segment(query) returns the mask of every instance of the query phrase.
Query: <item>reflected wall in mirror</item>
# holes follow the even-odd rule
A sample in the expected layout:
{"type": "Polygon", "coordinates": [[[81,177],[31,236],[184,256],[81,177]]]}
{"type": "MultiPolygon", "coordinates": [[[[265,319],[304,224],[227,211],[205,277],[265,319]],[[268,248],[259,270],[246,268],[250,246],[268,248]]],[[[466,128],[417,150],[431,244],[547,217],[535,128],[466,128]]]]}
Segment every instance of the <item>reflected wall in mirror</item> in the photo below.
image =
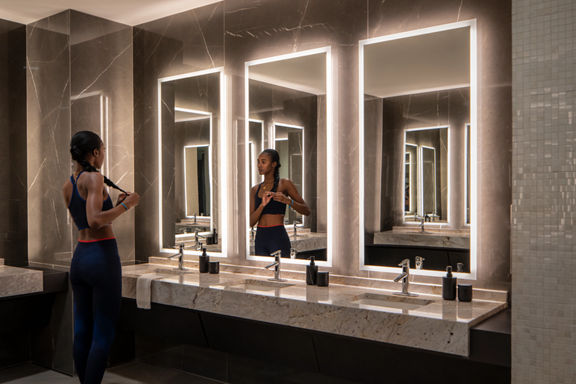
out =
{"type": "Polygon", "coordinates": [[[361,229],[361,268],[366,270],[395,271],[402,260],[409,258],[414,269],[417,256],[424,257],[421,273],[440,276],[448,265],[452,265],[454,270],[474,276],[476,270],[475,257],[471,257],[470,231],[475,229],[465,225],[468,218],[473,181],[470,154],[474,148],[475,106],[471,95],[476,92],[475,39],[475,21],[467,21],[361,41],[360,147],[360,157],[362,180],[360,225],[361,229]]]}
{"type": "Polygon", "coordinates": [[[279,179],[288,179],[309,209],[309,214],[296,202],[294,207],[287,206],[276,214],[283,216],[278,225],[288,236],[290,244],[283,247],[282,257],[296,263],[304,263],[311,255],[320,261],[330,261],[327,249],[329,224],[327,207],[328,203],[328,154],[329,126],[328,122],[329,98],[329,49],[325,48],[265,59],[246,62],[246,102],[248,148],[246,156],[247,182],[250,189],[247,202],[248,240],[247,254],[249,259],[257,259],[270,253],[256,245],[264,240],[272,242],[271,248],[280,248],[273,239],[275,235],[266,235],[261,227],[266,213],[255,219],[251,228],[250,205],[256,209],[267,188],[266,181],[258,172],[257,159],[263,148],[257,144],[262,142],[265,148],[272,148],[278,151],[280,164],[279,179]],[[256,122],[261,122],[262,131],[256,122]]]}
{"type": "Polygon", "coordinates": [[[216,70],[159,79],[159,137],[161,158],[159,173],[161,178],[160,189],[160,228],[161,250],[178,247],[181,242],[186,246],[186,253],[200,253],[203,246],[210,252],[221,253],[221,234],[219,230],[223,221],[221,206],[218,161],[219,146],[221,142],[221,72],[216,70]]]}

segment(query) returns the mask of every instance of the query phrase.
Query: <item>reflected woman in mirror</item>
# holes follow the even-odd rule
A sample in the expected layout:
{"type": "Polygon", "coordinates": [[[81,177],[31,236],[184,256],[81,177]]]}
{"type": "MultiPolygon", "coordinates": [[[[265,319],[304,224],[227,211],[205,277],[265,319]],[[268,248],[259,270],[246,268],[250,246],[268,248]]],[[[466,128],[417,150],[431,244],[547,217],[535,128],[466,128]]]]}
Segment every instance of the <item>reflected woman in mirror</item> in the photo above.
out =
{"type": "Polygon", "coordinates": [[[74,332],[74,342],[73,351],[75,367],[81,383],[85,384],[100,383],[104,374],[120,308],[121,296],[121,266],[116,242],[111,223],[121,215],[139,204],[139,194],[125,192],[99,172],[105,158],[105,148],[99,136],[90,131],[80,131],[73,136],[70,143],[70,151],[76,166],[75,173],[64,183],[63,190],[64,200],[79,231],[77,244],[70,267],[70,278],[73,292],[74,332]],[[118,203],[114,206],[104,184],[123,192],[119,195],[118,203]]]}
{"type": "Polygon", "coordinates": [[[258,157],[258,171],[260,175],[264,175],[264,181],[260,184],[252,186],[250,196],[250,227],[258,224],[255,241],[255,255],[267,256],[280,249],[283,257],[289,257],[291,248],[289,237],[284,226],[284,217],[287,206],[299,213],[306,216],[310,215],[310,209],[299,193],[291,180],[279,177],[279,170],[281,166],[278,152],[273,149],[265,149],[258,157]]]}

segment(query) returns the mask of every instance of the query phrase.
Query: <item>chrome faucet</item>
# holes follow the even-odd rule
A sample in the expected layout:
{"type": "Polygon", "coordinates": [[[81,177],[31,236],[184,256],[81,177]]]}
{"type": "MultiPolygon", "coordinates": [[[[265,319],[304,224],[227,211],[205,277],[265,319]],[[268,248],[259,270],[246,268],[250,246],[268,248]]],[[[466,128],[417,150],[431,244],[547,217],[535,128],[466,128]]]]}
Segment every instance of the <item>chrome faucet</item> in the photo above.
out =
{"type": "Polygon", "coordinates": [[[171,255],[166,258],[171,259],[177,256],[178,256],[178,269],[180,270],[184,270],[183,265],[184,247],[184,243],[180,243],[179,246],[179,252],[175,254],[171,255]]]}
{"type": "Polygon", "coordinates": [[[399,275],[394,279],[394,283],[402,280],[402,292],[395,292],[394,294],[398,295],[409,296],[417,296],[416,294],[412,294],[408,292],[409,286],[409,281],[410,273],[409,275],[410,265],[410,259],[404,259],[398,266],[402,266],[402,271],[400,275],[399,275]]]}
{"type": "Polygon", "coordinates": [[[297,236],[297,223],[295,220],[293,223],[293,233],[294,231],[293,235],[295,239],[297,236]]]}
{"type": "Polygon", "coordinates": [[[270,256],[274,256],[274,262],[264,268],[268,269],[274,266],[274,278],[270,278],[269,280],[276,281],[285,281],[284,279],[280,279],[280,267],[281,261],[280,263],[281,257],[281,250],[278,250],[270,254],[270,256]]]}
{"type": "Polygon", "coordinates": [[[251,227],[250,232],[250,239],[251,241],[255,241],[255,231],[254,227],[251,227]]]}

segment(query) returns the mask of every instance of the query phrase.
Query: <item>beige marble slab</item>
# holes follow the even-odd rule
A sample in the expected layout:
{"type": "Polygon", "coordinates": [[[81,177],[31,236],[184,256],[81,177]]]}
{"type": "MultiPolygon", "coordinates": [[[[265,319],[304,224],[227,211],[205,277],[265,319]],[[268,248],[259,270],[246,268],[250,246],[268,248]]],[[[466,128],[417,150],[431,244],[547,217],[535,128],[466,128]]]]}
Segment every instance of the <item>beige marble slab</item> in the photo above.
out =
{"type": "Polygon", "coordinates": [[[387,231],[383,232],[374,233],[374,244],[388,244],[397,245],[420,246],[465,249],[470,249],[470,240],[468,235],[460,234],[446,234],[430,232],[421,233],[417,232],[409,233],[405,233],[394,231],[387,231]]]}
{"type": "Polygon", "coordinates": [[[41,292],[43,291],[43,272],[41,271],[23,268],[0,265],[0,297],[6,297],[41,292]]]}
{"type": "Polygon", "coordinates": [[[417,302],[403,302],[389,290],[333,284],[328,287],[307,286],[302,280],[287,280],[288,287],[278,287],[267,281],[266,277],[249,274],[223,272],[217,275],[201,274],[192,269],[186,274],[168,273],[167,265],[143,264],[123,267],[123,297],[136,299],[136,278],[147,273],[163,273],[165,277],[152,281],[151,302],[225,315],[353,337],[463,356],[469,356],[469,330],[472,326],[507,307],[505,302],[478,300],[468,303],[460,303],[456,301],[445,301],[434,295],[421,295],[416,298],[417,302]]]}

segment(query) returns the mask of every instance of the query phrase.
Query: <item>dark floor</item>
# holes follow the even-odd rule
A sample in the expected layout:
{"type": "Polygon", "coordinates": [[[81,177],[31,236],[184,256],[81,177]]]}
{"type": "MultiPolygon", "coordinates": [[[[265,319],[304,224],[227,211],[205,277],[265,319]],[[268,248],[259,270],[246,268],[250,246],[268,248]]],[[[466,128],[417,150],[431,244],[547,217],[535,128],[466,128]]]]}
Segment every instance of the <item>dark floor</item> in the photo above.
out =
{"type": "MultiPolygon", "coordinates": [[[[180,384],[220,384],[224,382],[205,378],[178,370],[158,367],[142,363],[133,362],[109,369],[106,373],[102,382],[104,384],[157,384],[161,383],[180,384]]],[[[48,370],[31,364],[24,364],[13,367],[0,370],[0,383],[13,384],[75,384],[79,383],[78,378],[74,378],[57,372],[48,370]]]]}

